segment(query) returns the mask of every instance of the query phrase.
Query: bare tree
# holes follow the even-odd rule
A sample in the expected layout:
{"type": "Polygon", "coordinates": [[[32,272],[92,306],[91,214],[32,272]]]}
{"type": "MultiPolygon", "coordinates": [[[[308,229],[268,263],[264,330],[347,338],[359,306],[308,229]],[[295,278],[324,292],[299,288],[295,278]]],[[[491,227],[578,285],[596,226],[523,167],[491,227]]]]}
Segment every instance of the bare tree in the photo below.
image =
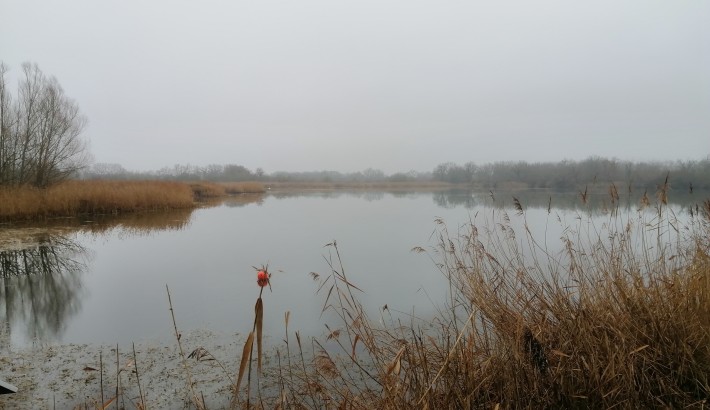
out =
{"type": "Polygon", "coordinates": [[[86,142],[80,136],[86,124],[86,119],[80,112],[77,104],[65,95],[63,90],[56,78],[45,76],[36,64],[26,63],[21,67],[24,75],[18,86],[18,94],[14,104],[8,92],[4,77],[7,70],[4,65],[0,64],[0,184],[5,185],[20,185],[29,184],[42,187],[64,180],[86,165],[88,158],[86,142]]]}
{"type": "Polygon", "coordinates": [[[0,62],[0,185],[11,183],[12,171],[15,167],[16,163],[15,156],[15,127],[16,115],[14,115],[11,96],[8,91],[5,81],[5,77],[8,71],[7,66],[0,62]]]}

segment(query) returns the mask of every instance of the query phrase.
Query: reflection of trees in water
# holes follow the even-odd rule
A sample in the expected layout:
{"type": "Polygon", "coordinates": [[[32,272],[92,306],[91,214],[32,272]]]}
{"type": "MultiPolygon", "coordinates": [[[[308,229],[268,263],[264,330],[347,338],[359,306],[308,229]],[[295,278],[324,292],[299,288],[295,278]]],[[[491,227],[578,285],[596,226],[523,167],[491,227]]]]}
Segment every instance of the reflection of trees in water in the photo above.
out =
{"type": "Polygon", "coordinates": [[[144,212],[115,215],[94,215],[77,218],[64,218],[50,219],[40,222],[32,222],[8,224],[8,228],[0,230],[0,250],[7,247],[7,243],[11,243],[19,238],[19,243],[26,243],[29,237],[30,242],[36,243],[33,234],[38,231],[51,235],[65,236],[71,233],[79,232],[98,235],[102,235],[111,232],[118,232],[125,236],[139,236],[162,230],[183,230],[189,226],[193,209],[179,209],[173,210],[144,212]]]}
{"type": "Polygon", "coordinates": [[[388,194],[397,198],[414,197],[423,193],[427,193],[432,191],[400,190],[376,189],[359,189],[355,190],[341,189],[336,190],[326,190],[320,191],[316,190],[297,192],[278,192],[270,193],[269,196],[279,199],[298,198],[304,197],[309,198],[333,199],[343,197],[359,198],[368,201],[376,201],[384,199],[388,194]]]}
{"type": "Polygon", "coordinates": [[[437,206],[447,209],[451,209],[457,207],[462,206],[467,209],[471,209],[477,206],[485,204],[485,200],[478,195],[468,192],[437,192],[433,194],[433,199],[437,206]]]}
{"type": "Polygon", "coordinates": [[[486,192],[476,191],[469,191],[453,190],[434,193],[433,199],[436,204],[442,208],[451,209],[458,207],[463,207],[467,209],[472,209],[476,207],[491,207],[503,209],[514,207],[513,197],[517,198],[525,208],[546,208],[549,206],[560,209],[576,209],[581,203],[577,204],[578,200],[576,194],[572,193],[561,193],[545,191],[490,191],[486,192]]]}
{"type": "Polygon", "coordinates": [[[189,225],[193,209],[116,215],[92,216],[88,218],[72,218],[49,220],[40,223],[14,224],[0,230],[0,322],[5,329],[0,331],[0,337],[9,339],[14,324],[25,325],[28,339],[49,340],[61,335],[70,318],[78,312],[81,306],[82,277],[87,268],[88,250],[69,237],[75,233],[85,233],[91,235],[114,233],[121,237],[144,236],[160,230],[183,230],[189,225]]]}
{"type": "Polygon", "coordinates": [[[28,338],[43,340],[55,337],[63,331],[68,319],[78,311],[81,304],[79,294],[82,287],[81,278],[86,268],[86,250],[79,244],[64,236],[38,235],[28,248],[0,251],[0,319],[4,324],[9,335],[13,323],[25,322],[28,338]]]}
{"type": "MultiPolygon", "coordinates": [[[[517,198],[525,209],[554,209],[602,212],[614,209],[630,211],[640,208],[644,191],[635,190],[629,192],[628,188],[617,187],[618,198],[612,199],[608,186],[599,185],[589,188],[586,196],[587,202],[582,201],[582,193],[577,191],[528,190],[502,191],[477,191],[461,189],[442,190],[335,190],[296,192],[279,192],[269,193],[270,197],[281,199],[305,197],[312,198],[333,199],[341,197],[352,197],[372,201],[382,200],[389,195],[399,198],[414,197],[431,194],[435,203],[442,208],[452,209],[458,207],[469,209],[486,206],[501,209],[514,209],[513,197],[517,198]]],[[[686,208],[694,206],[710,196],[710,192],[697,190],[692,194],[687,190],[676,189],[668,192],[668,203],[686,208]]],[[[657,203],[656,192],[645,192],[652,205],[657,203]]]]}
{"type": "MultiPolygon", "coordinates": [[[[456,190],[437,192],[433,193],[433,200],[438,206],[449,209],[460,207],[471,209],[481,206],[509,209],[514,208],[513,197],[517,198],[524,208],[576,210],[595,211],[607,211],[615,208],[626,211],[637,210],[641,205],[644,192],[618,191],[618,198],[613,198],[609,192],[598,190],[594,191],[590,189],[586,196],[587,202],[582,202],[582,192],[561,192],[542,190],[494,191],[485,192],[456,190]]],[[[698,191],[691,193],[684,191],[673,191],[668,194],[668,203],[686,208],[701,202],[710,196],[710,192],[704,191],[698,191]]],[[[645,192],[646,196],[652,205],[657,203],[656,192],[645,192]]]]}

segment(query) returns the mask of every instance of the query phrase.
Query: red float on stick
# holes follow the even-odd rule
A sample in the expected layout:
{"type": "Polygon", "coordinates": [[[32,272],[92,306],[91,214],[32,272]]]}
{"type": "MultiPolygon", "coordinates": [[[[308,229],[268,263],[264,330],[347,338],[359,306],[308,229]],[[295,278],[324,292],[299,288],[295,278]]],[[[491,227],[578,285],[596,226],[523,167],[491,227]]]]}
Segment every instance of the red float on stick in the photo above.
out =
{"type": "Polygon", "coordinates": [[[257,283],[260,287],[264,287],[268,285],[269,283],[269,274],[264,270],[259,270],[257,273],[257,283]]]}

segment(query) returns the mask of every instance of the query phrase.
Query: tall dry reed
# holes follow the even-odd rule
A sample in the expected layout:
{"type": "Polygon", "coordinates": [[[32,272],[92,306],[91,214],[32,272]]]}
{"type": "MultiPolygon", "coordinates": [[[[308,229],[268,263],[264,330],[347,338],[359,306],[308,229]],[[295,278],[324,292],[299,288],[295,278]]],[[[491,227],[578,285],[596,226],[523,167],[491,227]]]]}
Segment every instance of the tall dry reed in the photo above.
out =
{"type": "Polygon", "coordinates": [[[196,199],[202,199],[217,198],[222,197],[226,195],[226,191],[224,187],[220,184],[212,182],[206,182],[194,182],[189,184],[193,192],[196,199]]]}
{"type": "Polygon", "coordinates": [[[267,192],[265,186],[260,182],[231,182],[227,183],[219,183],[224,189],[227,194],[255,194],[267,192]]]}
{"type": "Polygon", "coordinates": [[[290,366],[279,373],[297,372],[298,376],[282,377],[281,384],[291,391],[280,395],[280,405],[293,407],[390,408],[674,408],[701,407],[710,396],[710,217],[708,200],[684,224],[668,206],[662,190],[656,205],[625,216],[618,212],[617,190],[609,189],[611,207],[604,220],[583,214],[563,230],[561,253],[530,233],[524,203],[514,199],[514,214],[502,213],[490,220],[471,223],[451,236],[443,221],[438,221],[438,245],[429,251],[416,247],[417,252],[427,252],[450,284],[449,300],[439,316],[429,321],[393,319],[386,306],[374,321],[358,299],[359,290],[346,275],[337,245],[333,242],[328,275],[314,274],[325,297],[324,310],[334,312],[341,325],[331,328],[326,339],[338,342],[338,352],[323,348],[325,340],[312,339],[311,365],[301,369],[290,366]],[[523,227],[522,233],[515,232],[515,222],[523,227]]]}
{"type": "Polygon", "coordinates": [[[138,211],[188,208],[193,206],[193,192],[188,184],[176,182],[150,181],[70,181],[44,189],[30,187],[0,188],[0,220],[25,220],[72,216],[82,214],[113,214],[138,211]]]}

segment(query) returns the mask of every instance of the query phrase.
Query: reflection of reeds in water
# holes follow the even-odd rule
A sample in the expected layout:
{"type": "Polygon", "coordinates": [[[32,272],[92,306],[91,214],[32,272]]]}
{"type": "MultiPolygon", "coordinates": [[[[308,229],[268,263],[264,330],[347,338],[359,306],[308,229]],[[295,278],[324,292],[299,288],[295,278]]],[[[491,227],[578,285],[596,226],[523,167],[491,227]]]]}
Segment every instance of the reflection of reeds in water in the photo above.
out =
{"type": "Polygon", "coordinates": [[[169,230],[181,230],[187,228],[190,222],[193,209],[177,209],[165,211],[133,213],[113,217],[109,216],[98,217],[82,221],[76,225],[80,230],[98,234],[105,233],[111,230],[120,230],[128,234],[146,234],[154,231],[169,230]]]}
{"type": "Polygon", "coordinates": [[[40,238],[48,237],[65,237],[73,233],[80,232],[95,234],[104,234],[114,230],[124,235],[142,235],[161,230],[179,230],[184,229],[190,224],[193,208],[151,212],[144,212],[115,215],[96,215],[85,218],[64,218],[47,220],[41,223],[37,222],[16,223],[0,230],[0,249],[24,249],[36,246],[40,238]]]}
{"type": "Polygon", "coordinates": [[[264,195],[259,193],[255,194],[246,193],[242,194],[236,195],[221,199],[217,202],[215,202],[215,205],[224,205],[228,207],[242,207],[251,204],[261,205],[264,199],[264,195]]]}

